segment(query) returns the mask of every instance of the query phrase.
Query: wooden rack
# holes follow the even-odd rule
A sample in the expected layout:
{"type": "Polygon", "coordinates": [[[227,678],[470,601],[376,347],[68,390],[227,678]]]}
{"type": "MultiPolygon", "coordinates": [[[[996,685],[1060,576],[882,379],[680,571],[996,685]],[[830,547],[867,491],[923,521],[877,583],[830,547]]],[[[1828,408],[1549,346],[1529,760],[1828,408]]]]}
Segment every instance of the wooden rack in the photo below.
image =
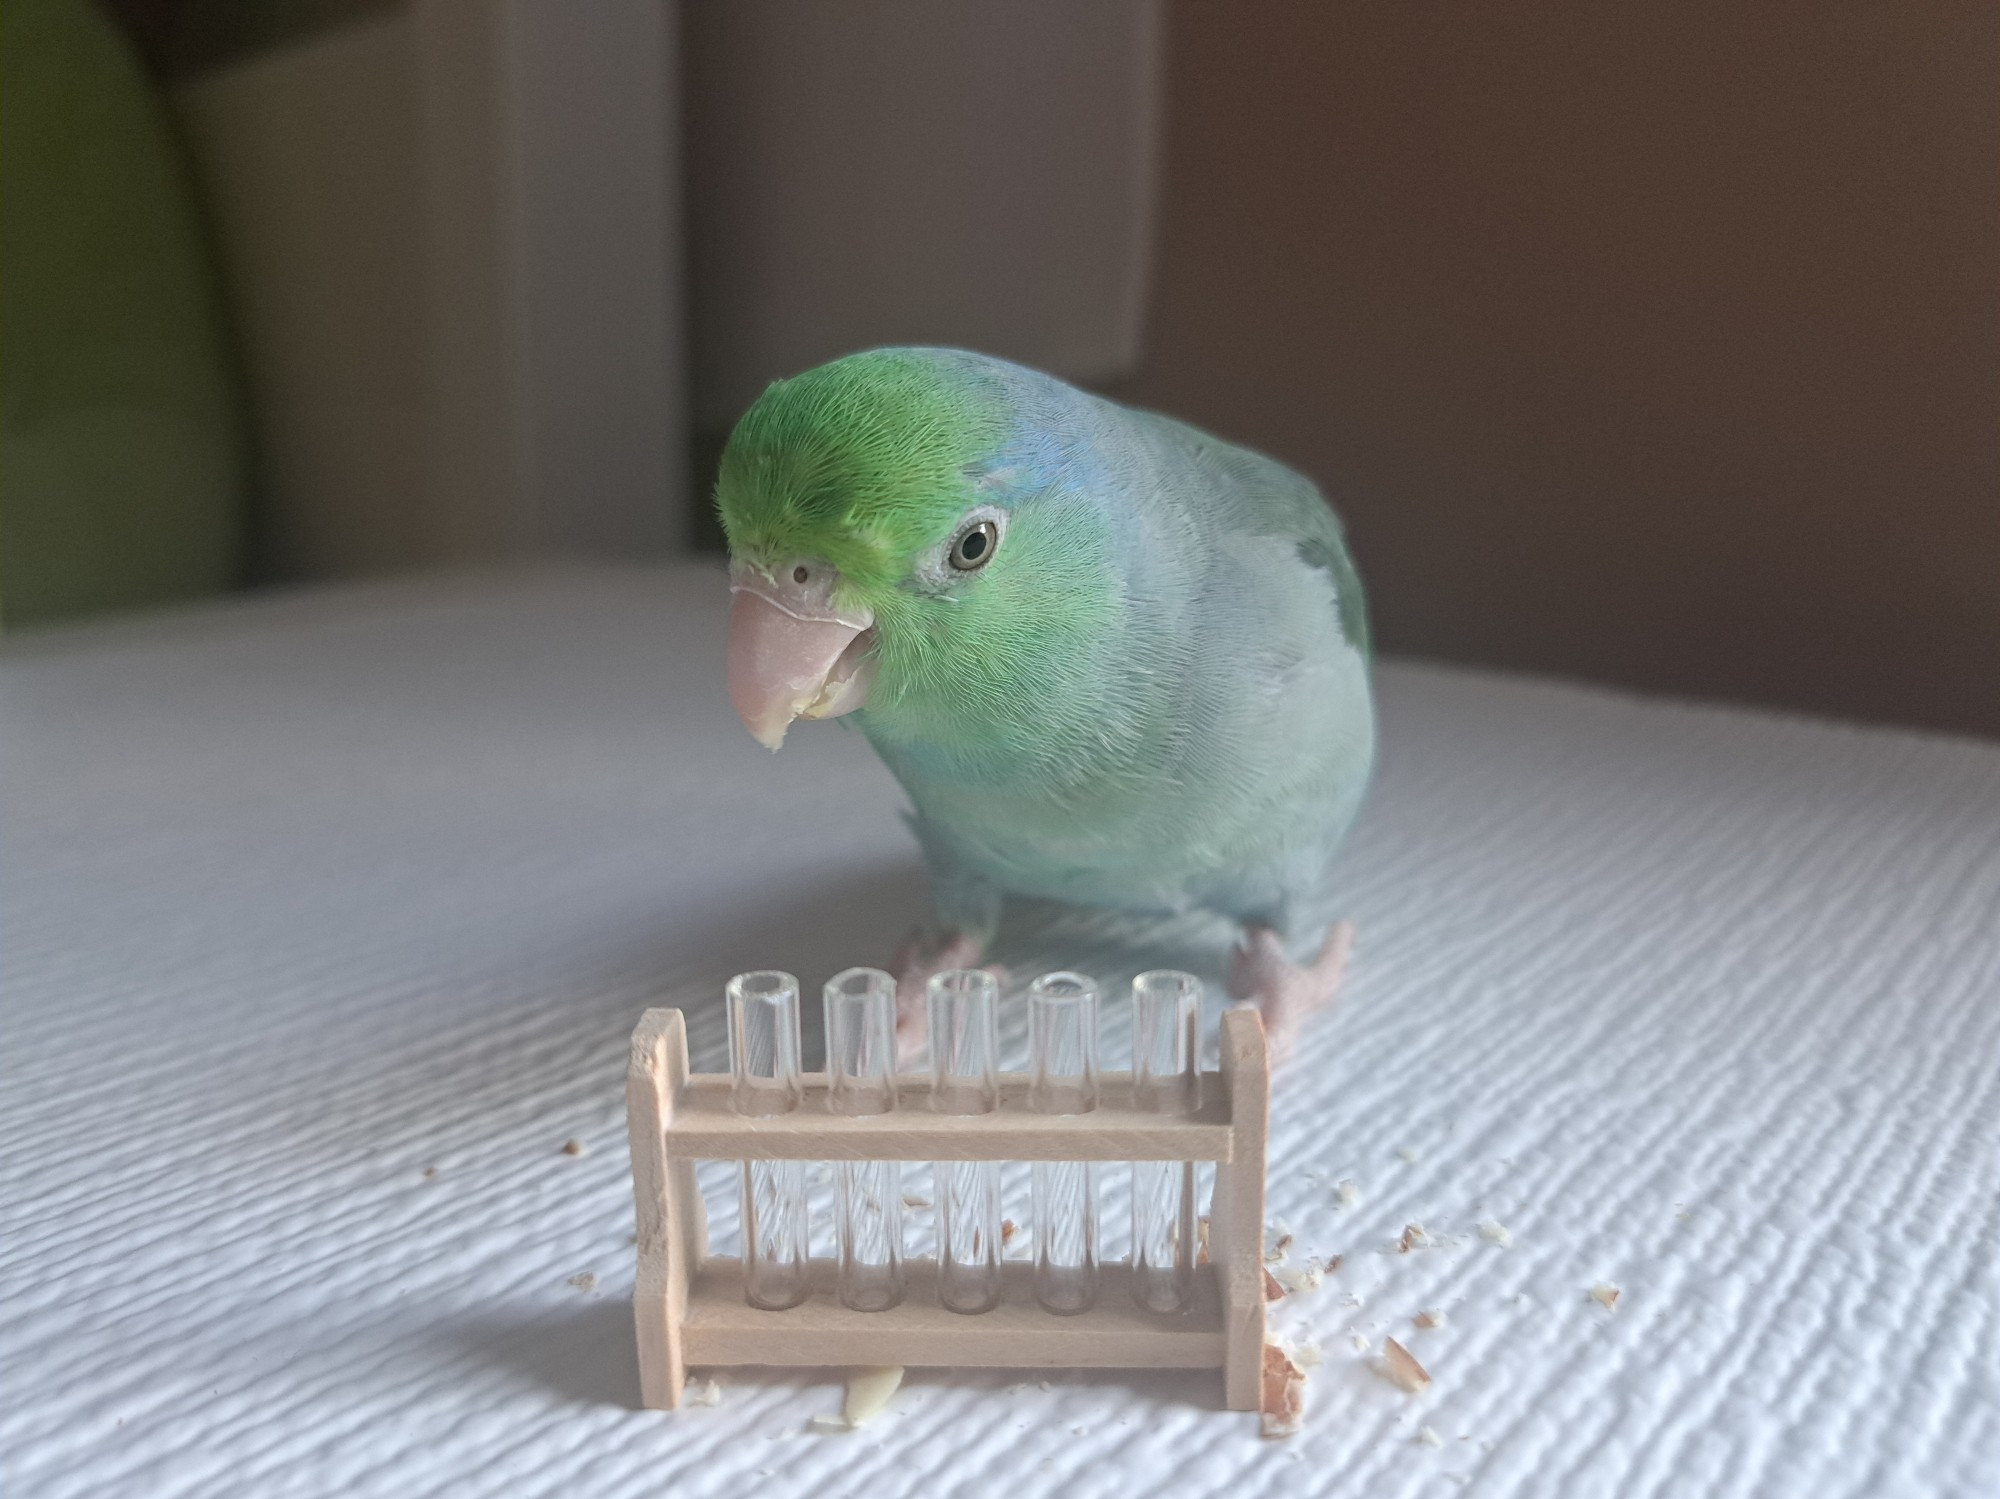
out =
{"type": "Polygon", "coordinates": [[[731,1110],[727,1075],[690,1075],[684,1018],[678,1009],[650,1009],[634,1031],[628,1077],[628,1113],[638,1229],[635,1306],[643,1404],[660,1410],[678,1405],[689,1366],[766,1365],[793,1367],[883,1365],[1038,1368],[1220,1368],[1230,1409],[1258,1409],[1265,1324],[1262,1255],[1269,1074],[1264,1028],[1254,1010],[1231,1010],[1222,1016],[1220,1072],[1203,1076],[1200,1111],[1168,1118],[1128,1108],[1129,1075],[1101,1074],[1104,1102],[1089,1115],[1047,1116],[1025,1111],[1026,1075],[1002,1075],[1000,1109],[983,1117],[936,1114],[925,1107],[929,1079],[900,1078],[896,1113],[856,1117],[827,1112],[825,1074],[807,1074],[801,1107],[780,1117],[743,1117],[731,1110]],[[708,1255],[705,1215],[693,1168],[697,1159],[1214,1161],[1217,1167],[1210,1217],[1210,1263],[1198,1268],[1195,1303],[1185,1314],[1155,1314],[1133,1303],[1124,1264],[1104,1265],[1096,1304],[1077,1316],[1052,1315],[1034,1301],[1028,1263],[1004,1262],[1002,1301],[986,1314],[960,1315],[937,1305],[934,1261],[911,1259],[904,1301],[885,1312],[854,1312],[834,1298],[832,1261],[814,1261],[815,1292],[797,1308],[766,1312],[746,1305],[738,1260],[708,1255]]]}

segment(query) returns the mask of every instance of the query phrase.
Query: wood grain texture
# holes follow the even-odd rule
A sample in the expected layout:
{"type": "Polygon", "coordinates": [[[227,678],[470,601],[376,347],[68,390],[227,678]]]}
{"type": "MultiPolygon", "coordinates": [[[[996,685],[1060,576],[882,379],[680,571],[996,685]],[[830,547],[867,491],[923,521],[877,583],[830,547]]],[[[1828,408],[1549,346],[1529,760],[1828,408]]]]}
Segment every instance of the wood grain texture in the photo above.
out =
{"type": "Polygon", "coordinates": [[[656,1008],[647,1010],[633,1033],[627,1077],[628,1129],[636,1223],[636,1268],[633,1307],[643,1403],[649,1408],[670,1409],[678,1406],[686,1375],[679,1327],[684,1318],[691,1261],[687,1253],[691,1242],[673,1210],[670,1174],[675,1168],[662,1149],[667,1125],[672,1117],[675,1099],[687,1075],[686,1029],[679,1010],[656,1008]]]}
{"type": "Polygon", "coordinates": [[[1199,1276],[1195,1304],[1185,1316],[1167,1316],[1142,1310],[1131,1299],[1128,1267],[1121,1263],[1102,1266],[1099,1296],[1091,1309],[1073,1316],[1055,1316],[1036,1304],[1030,1263],[1004,1262],[1002,1300],[992,1311],[975,1315],[954,1314],[937,1304],[935,1261],[910,1261],[904,1303],[884,1312],[854,1313],[833,1298],[833,1262],[815,1261],[816,1295],[798,1307],[776,1313],[750,1308],[743,1299],[740,1262],[719,1257],[706,1262],[692,1289],[683,1335],[690,1365],[762,1365],[796,1367],[894,1364],[975,1368],[1217,1368],[1223,1360],[1223,1324],[1214,1276],[1199,1276]]]}
{"type": "Polygon", "coordinates": [[[989,1115],[937,1115],[928,1111],[929,1079],[912,1077],[899,1081],[899,1107],[894,1113],[866,1116],[836,1115],[825,1110],[825,1075],[806,1074],[800,1108],[788,1114],[755,1118],[737,1115],[729,1104],[729,1078],[712,1074],[693,1077],[665,1141],[669,1157],[696,1159],[779,1159],[1022,1160],[1049,1159],[1221,1161],[1229,1158],[1233,1137],[1226,1103],[1219,1098],[1186,1118],[1171,1119],[1133,1109],[1121,1100],[1129,1080],[1123,1072],[1100,1075],[1106,1101],[1088,1115],[1050,1116],[1028,1112],[1026,1074],[1001,1075],[1001,1108],[989,1115]]]}
{"type": "Polygon", "coordinates": [[[1263,1261],[1266,1145],[1270,1104],[1268,1055],[1261,1017],[1253,1010],[1238,1008],[1223,1014],[1221,1043],[1222,1081],[1228,1096],[1235,1146],[1231,1161],[1218,1166],[1211,1210],[1210,1238],[1223,1304],[1225,1351],[1225,1402],[1234,1410],[1254,1410],[1259,1407],[1266,1319],[1263,1261]]]}

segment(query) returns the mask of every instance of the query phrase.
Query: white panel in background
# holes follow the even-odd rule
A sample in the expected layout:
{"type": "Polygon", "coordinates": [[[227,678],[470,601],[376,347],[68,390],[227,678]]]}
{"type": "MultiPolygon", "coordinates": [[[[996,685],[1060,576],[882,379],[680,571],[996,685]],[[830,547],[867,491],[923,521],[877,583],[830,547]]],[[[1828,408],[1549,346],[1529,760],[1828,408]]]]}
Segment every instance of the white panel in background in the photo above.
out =
{"type": "Polygon", "coordinates": [[[560,552],[642,556],[674,549],[687,535],[676,8],[669,0],[595,0],[590,6],[550,7],[527,0],[419,0],[386,16],[197,77],[175,90],[218,233],[265,452],[268,549],[279,576],[307,577],[560,552]]]}
{"type": "Polygon", "coordinates": [[[858,348],[900,341],[969,346],[1089,382],[1129,372],[1139,357],[1159,154],[1162,24],[1157,0],[818,0],[693,0],[684,13],[687,72],[691,322],[696,420],[709,426],[729,423],[769,380],[858,348]]]}

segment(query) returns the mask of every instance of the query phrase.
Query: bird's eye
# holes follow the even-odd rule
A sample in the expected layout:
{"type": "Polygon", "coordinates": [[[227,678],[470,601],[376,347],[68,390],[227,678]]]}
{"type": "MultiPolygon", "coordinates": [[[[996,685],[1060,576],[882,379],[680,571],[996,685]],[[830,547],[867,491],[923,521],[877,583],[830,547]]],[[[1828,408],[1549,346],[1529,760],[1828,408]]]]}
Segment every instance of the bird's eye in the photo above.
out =
{"type": "Polygon", "coordinates": [[[998,527],[992,520],[980,522],[960,535],[953,544],[948,557],[950,566],[957,571],[968,572],[980,569],[990,560],[998,541],[998,527]]]}

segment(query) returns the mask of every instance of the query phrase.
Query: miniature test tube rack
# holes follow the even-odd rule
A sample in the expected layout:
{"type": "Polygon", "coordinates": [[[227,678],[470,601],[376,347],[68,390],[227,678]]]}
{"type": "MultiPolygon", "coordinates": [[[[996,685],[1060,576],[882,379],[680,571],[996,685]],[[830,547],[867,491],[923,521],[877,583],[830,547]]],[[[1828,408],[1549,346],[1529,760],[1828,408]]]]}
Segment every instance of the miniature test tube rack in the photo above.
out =
{"type": "Polygon", "coordinates": [[[1102,1104],[1089,1114],[1049,1115],[1027,1109],[1028,1075],[1001,1073],[999,1109],[982,1115],[935,1114],[928,1106],[929,1076],[901,1074],[894,1113],[856,1116],[828,1111],[826,1074],[805,1073],[799,1108],[759,1118],[734,1111],[729,1074],[691,1074],[683,1013],[660,1007],[646,1011],[632,1037],[627,1096],[637,1220],[636,1322],[643,1405],[659,1410],[677,1407],[690,1366],[824,1367],[886,1365],[1007,1368],[1213,1368],[1221,1370],[1229,1409],[1258,1409],[1265,1328],[1263,1229],[1270,1070],[1263,1024],[1254,1010],[1229,1010],[1221,1018],[1220,1072],[1201,1075],[1198,1108],[1179,1117],[1145,1112],[1129,1104],[1129,1073],[1102,1072],[1102,1104]],[[964,1315],[937,1304],[935,1261],[908,1260],[908,1292],[899,1305],[880,1311],[850,1310],[833,1295],[835,1261],[812,1260],[813,1295],[784,1311],[747,1306],[740,1261],[708,1254],[705,1214],[694,1170],[696,1160],[875,1160],[914,1162],[1019,1160],[1215,1162],[1207,1262],[1198,1266],[1192,1305],[1182,1313],[1154,1313],[1133,1302],[1124,1264],[1104,1264],[1101,1294],[1083,1313],[1059,1316],[1037,1304],[1028,1262],[1005,1260],[1001,1301],[989,1311],[964,1315]]]}

